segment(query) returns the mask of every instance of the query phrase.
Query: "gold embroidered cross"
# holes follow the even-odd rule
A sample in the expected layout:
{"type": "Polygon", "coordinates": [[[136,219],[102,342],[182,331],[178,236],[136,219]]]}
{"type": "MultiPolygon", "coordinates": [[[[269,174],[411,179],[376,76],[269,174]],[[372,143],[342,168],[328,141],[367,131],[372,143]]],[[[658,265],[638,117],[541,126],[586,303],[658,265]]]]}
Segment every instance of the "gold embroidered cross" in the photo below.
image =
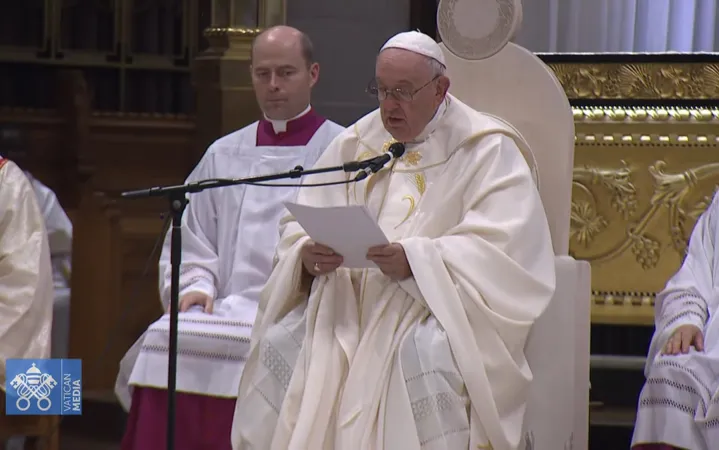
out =
{"type": "Polygon", "coordinates": [[[417,151],[408,151],[399,159],[407,165],[414,166],[418,165],[422,158],[422,154],[417,151]]]}

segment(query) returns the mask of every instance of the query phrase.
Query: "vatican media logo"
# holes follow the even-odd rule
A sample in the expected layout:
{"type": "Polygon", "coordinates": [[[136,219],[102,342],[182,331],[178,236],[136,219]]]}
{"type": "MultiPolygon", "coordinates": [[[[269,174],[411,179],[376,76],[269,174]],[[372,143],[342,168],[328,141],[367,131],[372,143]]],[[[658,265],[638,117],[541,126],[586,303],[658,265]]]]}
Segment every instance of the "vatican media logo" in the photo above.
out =
{"type": "Polygon", "coordinates": [[[82,411],[82,388],[81,359],[40,359],[36,360],[22,359],[8,359],[6,365],[6,414],[11,415],[80,415],[82,411]]]}
{"type": "Polygon", "coordinates": [[[10,383],[12,387],[16,392],[19,397],[16,401],[15,405],[19,411],[26,411],[31,407],[33,398],[37,401],[36,405],[39,410],[44,412],[49,410],[53,404],[49,398],[52,390],[57,386],[57,381],[49,374],[43,373],[37,368],[35,363],[32,363],[32,367],[23,374],[19,374],[14,377],[10,383]]]}

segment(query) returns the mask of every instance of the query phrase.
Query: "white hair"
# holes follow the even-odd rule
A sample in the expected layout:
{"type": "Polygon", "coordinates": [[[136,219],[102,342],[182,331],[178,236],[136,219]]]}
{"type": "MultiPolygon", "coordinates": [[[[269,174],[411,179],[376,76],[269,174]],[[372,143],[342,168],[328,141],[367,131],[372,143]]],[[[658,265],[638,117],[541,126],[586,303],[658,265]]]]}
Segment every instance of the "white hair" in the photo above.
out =
{"type": "Polygon", "coordinates": [[[433,58],[427,57],[427,61],[433,78],[441,76],[445,74],[446,67],[442,63],[437,60],[433,58]]]}

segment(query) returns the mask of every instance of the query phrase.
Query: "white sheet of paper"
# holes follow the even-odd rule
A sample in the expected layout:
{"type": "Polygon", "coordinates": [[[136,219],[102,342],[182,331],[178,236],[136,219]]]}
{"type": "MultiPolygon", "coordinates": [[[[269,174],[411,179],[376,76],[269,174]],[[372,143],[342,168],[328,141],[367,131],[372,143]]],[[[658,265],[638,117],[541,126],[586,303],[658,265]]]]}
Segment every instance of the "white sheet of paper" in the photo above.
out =
{"type": "Polygon", "coordinates": [[[375,246],[389,244],[388,240],[379,226],[369,213],[365,206],[327,207],[328,208],[314,207],[288,202],[284,202],[286,207],[308,234],[312,240],[331,248],[337,253],[343,256],[343,266],[349,268],[377,268],[376,264],[366,259],[368,249],[375,246]]]}

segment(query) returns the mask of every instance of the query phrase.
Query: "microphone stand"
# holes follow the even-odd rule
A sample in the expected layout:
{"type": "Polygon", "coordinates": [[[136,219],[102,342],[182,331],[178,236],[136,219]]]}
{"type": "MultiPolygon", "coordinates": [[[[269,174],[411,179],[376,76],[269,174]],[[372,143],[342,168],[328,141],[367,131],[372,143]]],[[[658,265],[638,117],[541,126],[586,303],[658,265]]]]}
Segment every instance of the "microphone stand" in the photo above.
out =
{"type": "Polygon", "coordinates": [[[354,161],[338,166],[306,170],[299,166],[288,172],[242,179],[213,179],[184,184],[131,191],[122,193],[122,197],[130,199],[154,197],[168,197],[172,218],[170,255],[171,269],[170,314],[168,369],[167,440],[167,450],[175,450],[176,394],[176,382],[178,339],[179,302],[179,284],[182,246],[181,225],[183,214],[189,201],[186,194],[191,193],[197,193],[208,189],[245,184],[251,184],[284,179],[294,179],[309,175],[339,171],[350,172],[364,170],[354,179],[347,182],[358,181],[366,177],[369,171],[376,172],[382,165],[377,164],[377,157],[362,161],[354,161]]]}

